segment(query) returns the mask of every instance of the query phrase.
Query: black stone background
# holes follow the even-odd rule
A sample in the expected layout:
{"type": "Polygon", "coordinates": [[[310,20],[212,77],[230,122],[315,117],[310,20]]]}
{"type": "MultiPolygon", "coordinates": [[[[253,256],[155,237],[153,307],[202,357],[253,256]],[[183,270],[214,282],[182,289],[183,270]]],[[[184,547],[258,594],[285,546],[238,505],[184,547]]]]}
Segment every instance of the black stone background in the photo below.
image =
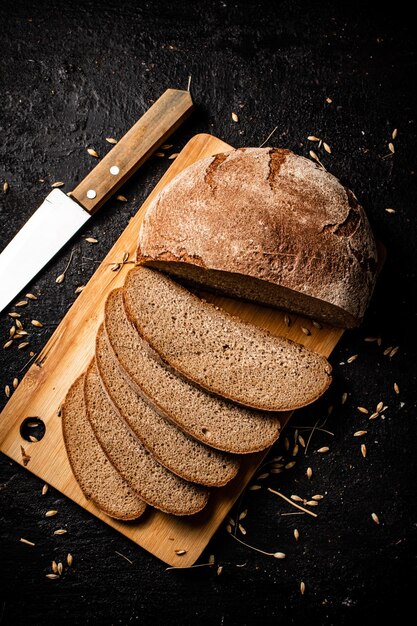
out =
{"type": "MultiPolygon", "coordinates": [[[[287,147],[305,156],[313,146],[305,139],[310,133],[326,139],[333,153],[318,152],[326,168],[354,190],[366,209],[377,237],[385,243],[389,254],[366,319],[359,330],[347,332],[331,357],[335,381],[323,400],[293,416],[292,425],[312,425],[334,405],[325,427],[335,434],[315,433],[307,457],[300,453],[293,469],[266,479],[263,483],[287,494],[327,494],[318,508],[319,518],[280,515],[296,511],[264,489],[246,493],[240,507],[247,510],[245,541],[267,551],[283,550],[288,556],[283,562],[250,550],[236,542],[221,528],[200,560],[202,564],[214,553],[217,565],[182,571],[165,571],[165,565],[52,489],[42,498],[42,482],[2,455],[0,462],[0,512],[1,546],[0,623],[123,624],[251,624],[256,623],[371,624],[403,619],[415,596],[416,519],[415,339],[416,154],[415,35],[411,14],[398,2],[383,10],[383,4],[318,2],[166,2],[13,2],[6,0],[0,4],[0,180],[11,184],[8,194],[0,193],[2,249],[46,196],[53,181],[62,180],[68,192],[96,163],[85,151],[91,145],[102,155],[110,149],[105,136],[120,137],[167,87],[185,88],[190,74],[197,111],[173,137],[176,152],[197,132],[209,132],[236,146],[258,146],[275,126],[279,127],[268,145],[287,147]],[[75,560],[57,582],[46,578],[52,559],[63,561],[70,550],[75,560]],[[371,422],[355,408],[361,405],[372,411],[381,399],[388,407],[382,417],[371,422]],[[393,129],[399,128],[393,156],[387,148],[393,129]],[[382,354],[386,347],[401,346],[392,359],[382,354]],[[382,346],[364,341],[365,336],[381,336],[382,346]],[[362,441],[352,436],[357,429],[369,429],[362,441]],[[46,509],[58,509],[57,518],[44,519],[46,509]],[[68,528],[68,535],[53,536],[56,526],[68,528]],[[18,543],[21,536],[36,542],[35,548],[18,543]],[[360,455],[360,442],[368,444],[367,460],[360,455]],[[304,472],[310,464],[315,474],[309,483],[304,472]],[[355,363],[341,365],[352,354],[360,355],[355,363]],[[315,451],[326,444],[331,448],[326,456],[315,451]],[[298,591],[301,579],[307,584],[304,597],[298,591]],[[298,544],[292,536],[295,526],[301,532],[298,544]],[[340,401],[344,390],[350,395],[344,407],[340,401]],[[379,526],[371,520],[372,511],[380,517],[379,526]],[[240,116],[237,124],[231,120],[232,110],[240,116]],[[393,383],[398,382],[400,394],[394,394],[393,383]]],[[[37,317],[45,323],[43,329],[31,329],[29,349],[39,352],[75,299],[74,288],[85,283],[170,163],[166,158],[152,158],[123,189],[129,203],[110,202],[29,286],[40,297],[23,311],[24,322],[37,317]],[[62,285],[54,281],[63,270],[72,250],[75,255],[62,285]],[[97,237],[98,245],[85,243],[86,235],[97,237]]],[[[4,386],[24,373],[29,350],[1,350],[1,404],[5,404],[4,386]]],[[[0,314],[1,344],[7,341],[10,317],[0,314]]],[[[285,453],[283,443],[276,444],[273,455],[285,453]]]]}

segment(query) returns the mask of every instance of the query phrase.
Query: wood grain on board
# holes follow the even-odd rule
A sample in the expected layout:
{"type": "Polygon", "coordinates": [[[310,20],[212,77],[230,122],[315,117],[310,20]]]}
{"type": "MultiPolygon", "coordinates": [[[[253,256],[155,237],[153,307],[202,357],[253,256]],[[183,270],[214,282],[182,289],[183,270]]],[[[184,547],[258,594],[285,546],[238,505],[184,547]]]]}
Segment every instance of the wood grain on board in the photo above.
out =
{"type": "MultiPolygon", "coordinates": [[[[23,466],[21,445],[30,459],[25,468],[168,564],[180,567],[190,566],[196,561],[232,506],[248,483],[268,451],[244,456],[239,474],[227,486],[213,490],[207,508],[200,513],[187,518],[168,515],[150,508],[138,522],[123,523],[106,516],[84,497],[72,474],[63,442],[59,409],[70,386],[84,370],[94,353],[95,335],[103,319],[105,299],[111,290],[122,285],[131,264],[126,264],[117,272],[111,271],[111,264],[123,261],[124,253],[129,252],[129,261],[134,259],[140,225],[149,203],[176,174],[199,159],[230,149],[229,145],[208,134],[198,134],[190,140],[162,178],[117,241],[68,312],[11,397],[0,418],[0,450],[23,466]],[[40,417],[46,425],[45,436],[37,443],[29,443],[20,436],[20,427],[25,417],[40,417]],[[176,554],[176,550],[187,551],[181,557],[176,554]]],[[[288,337],[328,357],[344,331],[325,326],[321,329],[315,328],[309,319],[293,316],[290,328],[284,323],[284,313],[269,308],[204,293],[206,299],[223,307],[229,311],[278,335],[288,337]],[[310,336],[305,335],[301,329],[302,325],[312,331],[310,336]]],[[[282,415],[283,426],[291,414],[282,415]]]]}

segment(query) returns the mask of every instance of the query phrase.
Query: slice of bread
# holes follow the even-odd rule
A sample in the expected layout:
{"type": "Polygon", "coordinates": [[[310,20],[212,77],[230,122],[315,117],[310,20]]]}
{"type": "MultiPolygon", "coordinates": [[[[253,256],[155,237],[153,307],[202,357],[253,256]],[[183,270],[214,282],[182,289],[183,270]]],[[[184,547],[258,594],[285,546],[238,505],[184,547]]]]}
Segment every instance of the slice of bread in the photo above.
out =
{"type": "Polygon", "coordinates": [[[88,367],[84,384],[84,394],[88,419],[100,444],[111,462],[134,491],[147,503],[167,513],[178,515],[191,515],[203,509],[208,500],[208,490],[180,478],[161,465],[146,449],[128,427],[112,405],[104,389],[94,359],[88,367]]]}
{"type": "Polygon", "coordinates": [[[307,405],[322,395],[331,382],[331,366],[324,357],[307,349],[301,345],[280,337],[275,336],[264,330],[245,322],[202,300],[161,272],[145,267],[130,270],[125,284],[124,299],[128,315],[144,338],[172,368],[192,382],[212,392],[243,405],[267,411],[288,411],[307,405]]]}
{"type": "Polygon", "coordinates": [[[116,289],[109,294],[105,307],[105,328],[108,339],[121,367],[138,393],[151,402],[154,408],[196,439],[220,450],[240,454],[256,452],[269,447],[278,438],[280,431],[279,415],[247,409],[205,392],[182,378],[175,375],[140,336],[135,327],[128,319],[124,306],[122,289],[116,289]]]}
{"type": "Polygon", "coordinates": [[[223,486],[235,476],[239,468],[239,462],[238,458],[211,448],[197,441],[182,431],[175,425],[155,411],[133,388],[126,379],[110,346],[102,325],[98,332],[96,340],[96,363],[104,387],[115,408],[135,434],[160,463],[176,474],[189,481],[208,486],[223,486]]]}
{"type": "Polygon", "coordinates": [[[62,409],[62,425],[64,442],[73,474],[85,497],[90,500],[100,509],[109,516],[121,520],[131,520],[140,517],[146,509],[146,505],[129,486],[112,465],[102,449],[95,436],[87,417],[83,391],[84,387],[84,374],[76,380],[67,393],[62,409]]]}

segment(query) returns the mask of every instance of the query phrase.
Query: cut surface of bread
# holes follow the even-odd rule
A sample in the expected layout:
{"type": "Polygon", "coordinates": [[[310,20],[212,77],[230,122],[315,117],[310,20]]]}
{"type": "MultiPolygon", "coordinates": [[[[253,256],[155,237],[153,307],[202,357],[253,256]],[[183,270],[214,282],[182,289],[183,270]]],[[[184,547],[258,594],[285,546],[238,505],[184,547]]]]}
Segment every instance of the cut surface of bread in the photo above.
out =
{"type": "Polygon", "coordinates": [[[161,464],[176,474],[189,481],[208,486],[223,486],[235,476],[239,467],[239,462],[238,458],[216,450],[192,438],[179,429],[176,425],[156,412],[133,388],[126,379],[109,344],[103,325],[98,332],[96,342],[96,362],[103,385],[115,407],[134,433],[161,464]]]}
{"type": "Polygon", "coordinates": [[[288,411],[307,405],[322,395],[331,382],[331,366],[325,358],[292,341],[272,335],[266,331],[243,321],[200,299],[162,273],[146,267],[141,267],[130,270],[125,284],[124,299],[128,315],[144,338],[158,353],[165,362],[189,380],[214,393],[246,406],[268,411],[288,411]]]}
{"type": "Polygon", "coordinates": [[[172,473],[158,462],[135,436],[115,410],[104,389],[94,359],[88,367],[84,384],[84,394],[87,411],[87,415],[96,436],[106,454],[114,466],[134,491],[147,503],[167,513],[178,515],[191,515],[203,509],[208,500],[208,493],[207,489],[186,481],[172,473]]]}
{"type": "Polygon", "coordinates": [[[75,478],[86,498],[94,503],[98,508],[111,517],[122,520],[130,520],[139,518],[146,509],[146,504],[129,486],[113,466],[103,451],[94,433],[87,417],[84,399],[84,374],[76,380],[67,393],[62,409],[62,425],[64,442],[71,467],[75,478]]]}
{"type": "Polygon", "coordinates": [[[122,289],[117,289],[109,294],[105,307],[105,332],[121,367],[138,393],[142,395],[160,412],[196,439],[220,450],[240,454],[245,454],[259,451],[271,446],[280,434],[279,414],[267,413],[244,408],[207,393],[178,376],[162,363],[158,356],[140,336],[132,322],[128,319],[124,306],[122,289]]]}
{"type": "Polygon", "coordinates": [[[356,326],[362,319],[374,288],[377,266],[377,253],[375,241],[365,213],[353,193],[342,185],[337,178],[310,160],[284,149],[272,148],[241,148],[201,159],[178,174],[155,198],[148,208],[139,235],[137,261],[162,269],[190,282],[231,295],[284,309],[343,327],[356,326]]]}

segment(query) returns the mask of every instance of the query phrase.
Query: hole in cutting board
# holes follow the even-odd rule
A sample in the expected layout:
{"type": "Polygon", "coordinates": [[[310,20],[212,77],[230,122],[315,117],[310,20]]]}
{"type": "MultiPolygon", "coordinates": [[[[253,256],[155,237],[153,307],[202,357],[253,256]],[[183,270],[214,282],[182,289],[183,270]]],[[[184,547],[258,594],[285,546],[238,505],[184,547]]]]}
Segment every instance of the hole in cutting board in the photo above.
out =
{"type": "Polygon", "coordinates": [[[44,436],[46,431],[46,427],[44,422],[38,417],[26,417],[23,421],[20,427],[20,434],[22,438],[31,443],[35,443],[41,440],[44,436]]]}

